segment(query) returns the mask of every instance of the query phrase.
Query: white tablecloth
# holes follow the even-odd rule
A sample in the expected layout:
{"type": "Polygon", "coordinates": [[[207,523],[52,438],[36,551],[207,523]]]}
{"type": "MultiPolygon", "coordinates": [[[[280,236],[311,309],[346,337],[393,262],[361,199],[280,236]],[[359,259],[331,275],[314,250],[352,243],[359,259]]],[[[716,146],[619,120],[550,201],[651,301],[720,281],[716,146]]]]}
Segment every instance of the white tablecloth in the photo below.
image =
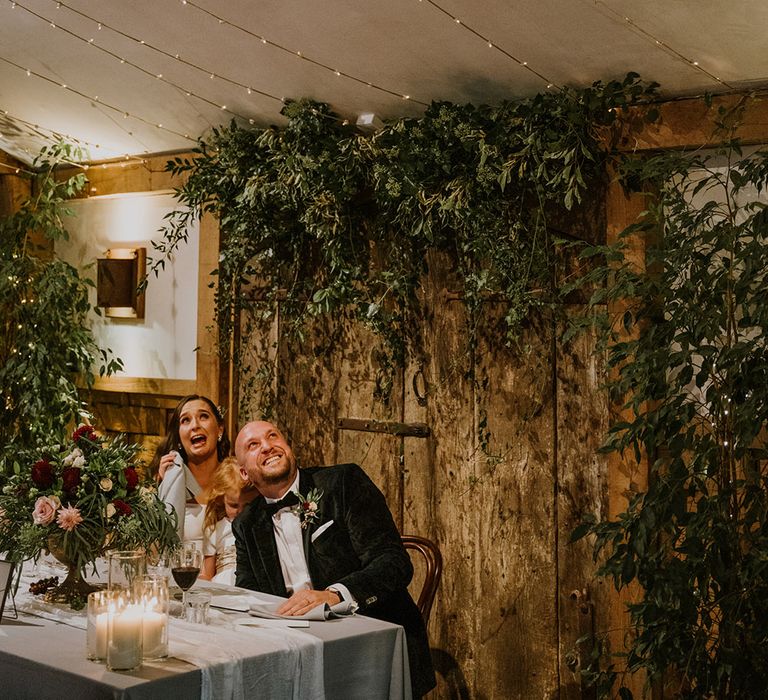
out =
{"type": "MultiPolygon", "coordinates": [[[[263,622],[242,613],[212,610],[210,626],[200,626],[172,619],[169,636],[171,659],[144,664],[131,673],[115,673],[85,658],[85,612],[76,613],[65,607],[46,604],[28,593],[28,582],[51,574],[41,567],[30,573],[27,569],[15,601],[21,612],[18,622],[8,618],[8,605],[0,629],[0,696],[10,699],[107,698],[136,700],[194,698],[222,700],[261,697],[278,700],[296,698],[338,700],[364,698],[387,700],[408,700],[411,696],[405,635],[401,627],[361,616],[310,623],[308,628],[276,627],[274,621],[263,622]],[[241,627],[243,620],[253,624],[241,627]]],[[[232,594],[216,585],[213,594],[232,594]]],[[[206,582],[198,582],[195,587],[207,587],[206,582]]]]}

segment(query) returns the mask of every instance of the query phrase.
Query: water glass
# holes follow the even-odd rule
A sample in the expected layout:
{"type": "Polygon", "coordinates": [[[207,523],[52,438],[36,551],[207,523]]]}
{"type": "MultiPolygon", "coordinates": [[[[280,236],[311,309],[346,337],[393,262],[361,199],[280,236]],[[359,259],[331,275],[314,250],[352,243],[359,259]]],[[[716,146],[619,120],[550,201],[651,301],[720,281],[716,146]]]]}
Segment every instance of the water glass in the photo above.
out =
{"type": "Polygon", "coordinates": [[[132,596],[138,598],[141,594],[141,586],[146,566],[144,553],[139,550],[116,550],[108,553],[108,589],[130,592],[132,596]]]}
{"type": "Polygon", "coordinates": [[[209,620],[209,611],[211,600],[211,593],[206,591],[199,590],[197,591],[192,591],[187,594],[186,605],[184,610],[186,622],[199,624],[208,624],[209,620]]]}

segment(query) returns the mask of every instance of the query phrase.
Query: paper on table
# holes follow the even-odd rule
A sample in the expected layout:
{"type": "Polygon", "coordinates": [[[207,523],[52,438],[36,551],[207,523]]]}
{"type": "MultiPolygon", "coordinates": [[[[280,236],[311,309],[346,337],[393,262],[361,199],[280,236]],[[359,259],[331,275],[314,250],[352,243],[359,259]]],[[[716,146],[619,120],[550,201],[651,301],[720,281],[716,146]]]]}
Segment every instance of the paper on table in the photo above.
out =
{"type": "Polygon", "coordinates": [[[253,626],[279,628],[309,628],[310,624],[310,620],[306,620],[291,618],[282,618],[278,619],[268,618],[261,618],[255,619],[251,617],[247,618],[234,620],[232,624],[239,626],[253,626]]]}
{"type": "Polygon", "coordinates": [[[270,619],[292,619],[316,621],[320,621],[347,616],[353,614],[352,605],[350,602],[342,602],[332,606],[322,603],[313,608],[308,612],[302,615],[281,615],[277,613],[278,608],[283,604],[283,601],[273,602],[259,601],[261,602],[251,604],[248,611],[250,615],[270,619]]]}

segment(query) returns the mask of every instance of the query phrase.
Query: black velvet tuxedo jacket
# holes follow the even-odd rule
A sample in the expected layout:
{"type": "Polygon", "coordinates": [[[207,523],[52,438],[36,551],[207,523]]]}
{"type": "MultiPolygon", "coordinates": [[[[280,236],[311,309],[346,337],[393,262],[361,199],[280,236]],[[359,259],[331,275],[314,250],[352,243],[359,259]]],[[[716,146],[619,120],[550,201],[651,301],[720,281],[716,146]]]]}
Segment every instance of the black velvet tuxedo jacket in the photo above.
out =
{"type": "MultiPolygon", "coordinates": [[[[406,633],[414,697],[420,697],[435,685],[426,631],[420,614],[407,589],[413,573],[413,568],[383,495],[359,466],[352,464],[299,469],[299,492],[305,497],[312,488],[324,492],[318,502],[318,517],[303,531],[305,553],[313,587],[319,591],[336,582],[345,585],[358,603],[360,614],[403,625],[406,633]],[[327,527],[312,542],[312,534],[329,523],[327,527]]],[[[264,497],[258,497],[233,522],[237,553],[236,586],[287,597],[276,546],[271,516],[260,506],[264,497]]]]}

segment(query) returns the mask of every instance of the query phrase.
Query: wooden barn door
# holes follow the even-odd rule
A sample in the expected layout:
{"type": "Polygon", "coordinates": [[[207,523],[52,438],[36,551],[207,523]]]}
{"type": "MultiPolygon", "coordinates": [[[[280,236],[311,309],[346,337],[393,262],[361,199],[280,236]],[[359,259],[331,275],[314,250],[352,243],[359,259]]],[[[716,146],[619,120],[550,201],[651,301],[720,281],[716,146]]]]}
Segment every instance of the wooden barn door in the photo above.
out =
{"type": "MultiPolygon", "coordinates": [[[[569,534],[585,512],[599,512],[603,509],[604,466],[594,453],[605,431],[605,410],[598,389],[603,371],[592,355],[589,336],[564,349],[554,342],[554,327],[542,321],[526,329],[519,351],[505,348],[500,332],[500,307],[485,303],[473,346],[467,344],[466,308],[457,294],[451,292],[450,271],[440,260],[432,260],[422,299],[424,315],[419,352],[386,377],[380,371],[381,340],[359,325],[321,319],[305,332],[302,342],[291,338],[281,326],[279,310],[268,325],[248,341],[252,356],[242,369],[241,384],[267,363],[275,399],[273,419],[287,430],[301,465],[358,462],[383,491],[402,533],[425,535],[440,544],[445,569],[428,630],[439,680],[435,698],[589,698],[571,670],[580,661],[573,648],[576,639],[591,629],[602,598],[591,582],[593,566],[585,545],[568,545],[569,534]],[[374,398],[391,381],[386,401],[374,398]]],[[[241,409],[240,422],[258,416],[262,397],[257,395],[241,409]]]]}

